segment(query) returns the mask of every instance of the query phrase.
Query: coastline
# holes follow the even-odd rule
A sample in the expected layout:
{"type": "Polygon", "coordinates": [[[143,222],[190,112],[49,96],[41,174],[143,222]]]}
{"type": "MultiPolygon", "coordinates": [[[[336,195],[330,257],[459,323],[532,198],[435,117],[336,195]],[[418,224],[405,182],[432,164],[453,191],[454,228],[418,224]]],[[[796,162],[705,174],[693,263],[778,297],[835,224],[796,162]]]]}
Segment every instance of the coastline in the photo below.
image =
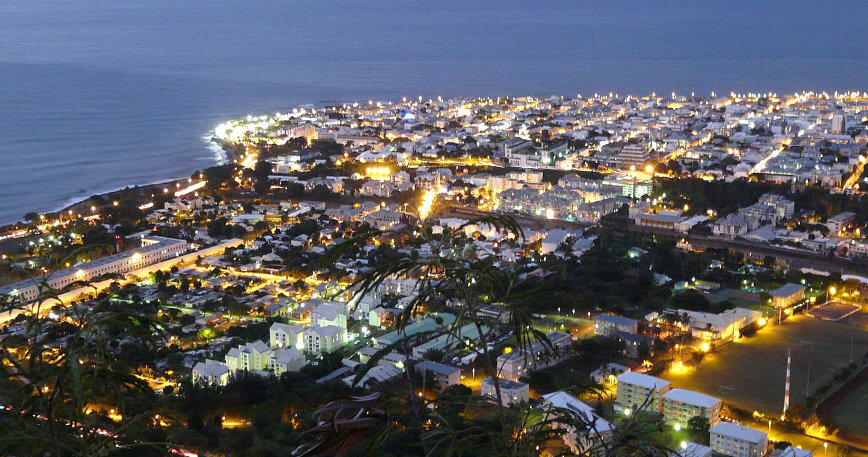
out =
{"type": "MultiPolygon", "coordinates": [[[[190,176],[185,177],[172,178],[140,185],[130,185],[112,190],[94,194],[90,196],[72,201],[61,208],[55,211],[44,213],[47,214],[57,214],[66,212],[70,210],[84,214],[88,212],[93,200],[97,198],[108,199],[112,199],[126,192],[138,190],[139,194],[157,193],[162,192],[163,188],[174,186],[177,184],[183,184],[190,176]]],[[[213,166],[220,165],[229,161],[234,161],[237,151],[227,142],[212,135],[202,137],[207,139],[208,147],[213,146],[219,147],[222,151],[220,159],[215,161],[213,166]]],[[[198,170],[192,170],[192,173],[198,170]]]]}
{"type": "MultiPolygon", "coordinates": [[[[104,191],[100,191],[88,196],[79,196],[70,198],[58,208],[48,211],[38,213],[51,217],[71,211],[86,215],[90,213],[90,206],[96,203],[96,199],[110,200],[130,191],[137,191],[140,195],[161,192],[164,187],[174,186],[185,182],[189,176],[169,178],[143,184],[132,184],[104,191]]],[[[206,142],[206,148],[215,152],[213,166],[221,165],[235,160],[238,152],[232,145],[209,132],[201,138],[206,142]]],[[[12,229],[25,223],[22,216],[19,220],[0,225],[0,230],[12,229]]],[[[191,170],[191,174],[198,170],[191,170]]]]}

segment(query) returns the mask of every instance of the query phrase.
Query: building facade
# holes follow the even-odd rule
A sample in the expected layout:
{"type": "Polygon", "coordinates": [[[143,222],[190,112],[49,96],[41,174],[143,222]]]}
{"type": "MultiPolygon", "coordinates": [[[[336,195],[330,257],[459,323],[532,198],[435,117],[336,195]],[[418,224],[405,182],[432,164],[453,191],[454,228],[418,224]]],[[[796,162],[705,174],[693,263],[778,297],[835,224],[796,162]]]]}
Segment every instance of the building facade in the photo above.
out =
{"type": "Polygon", "coordinates": [[[677,388],[670,390],[663,395],[663,403],[662,407],[665,421],[672,426],[679,425],[686,428],[690,419],[695,416],[699,416],[708,419],[711,426],[717,425],[720,421],[720,414],[722,403],[720,399],[697,392],[684,389],[677,388]]]}
{"type": "Polygon", "coordinates": [[[661,397],[670,389],[670,382],[665,380],[644,374],[633,372],[627,372],[617,376],[617,395],[616,393],[615,411],[627,415],[634,413],[645,404],[647,412],[662,413],[662,404],[661,397]]]}
{"type": "MultiPolygon", "coordinates": [[[[504,406],[510,406],[519,404],[523,402],[526,403],[529,401],[529,387],[527,384],[506,379],[500,377],[499,383],[501,394],[501,401],[504,406]]],[[[481,394],[483,396],[495,399],[497,398],[493,377],[489,377],[481,382],[481,394]]]]}
{"type": "Polygon", "coordinates": [[[23,302],[27,303],[38,300],[43,283],[51,289],[58,290],[78,282],[90,281],[104,275],[113,274],[125,274],[183,254],[190,248],[189,243],[183,240],[157,236],[149,236],[141,238],[142,247],[103,257],[96,260],[56,271],[46,277],[37,277],[0,287],[0,295],[6,295],[19,298],[23,302]]]}
{"type": "Polygon", "coordinates": [[[768,439],[766,433],[744,426],[726,422],[721,422],[710,429],[710,444],[713,451],[732,457],[762,457],[767,453],[768,445],[768,439]]]}

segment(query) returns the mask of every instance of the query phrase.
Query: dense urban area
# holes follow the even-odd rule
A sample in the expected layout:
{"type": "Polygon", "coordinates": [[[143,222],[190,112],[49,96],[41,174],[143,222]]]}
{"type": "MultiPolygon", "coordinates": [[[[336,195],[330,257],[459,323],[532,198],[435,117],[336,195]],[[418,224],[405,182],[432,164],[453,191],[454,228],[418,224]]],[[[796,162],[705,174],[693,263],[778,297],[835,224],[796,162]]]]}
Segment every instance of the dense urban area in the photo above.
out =
{"type": "Polygon", "coordinates": [[[212,135],[227,153],[227,163],[195,172],[189,178],[97,195],[54,214],[32,214],[0,231],[0,358],[3,374],[0,384],[0,451],[5,455],[156,455],[209,456],[360,455],[627,455],[765,457],[868,455],[868,284],[868,238],[861,236],[868,218],[868,93],[712,94],[594,95],[458,99],[422,98],[294,108],[290,111],[226,121],[212,135]]]}

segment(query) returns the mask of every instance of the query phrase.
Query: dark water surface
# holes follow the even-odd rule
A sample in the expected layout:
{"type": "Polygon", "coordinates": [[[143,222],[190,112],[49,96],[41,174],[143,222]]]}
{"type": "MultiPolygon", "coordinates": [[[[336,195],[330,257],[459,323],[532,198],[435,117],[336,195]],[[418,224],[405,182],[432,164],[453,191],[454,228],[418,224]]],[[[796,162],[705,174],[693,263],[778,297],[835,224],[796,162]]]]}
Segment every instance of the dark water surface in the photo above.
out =
{"type": "Polygon", "coordinates": [[[15,220],[27,212],[54,210],[71,200],[120,187],[178,177],[213,164],[219,157],[201,138],[224,118],[280,109],[311,102],[393,99],[403,96],[544,95],[618,91],[622,93],[739,91],[868,90],[868,5],[862,2],[687,1],[683,2],[553,1],[235,1],[164,0],[144,1],[0,1],[0,223],[15,220]]]}

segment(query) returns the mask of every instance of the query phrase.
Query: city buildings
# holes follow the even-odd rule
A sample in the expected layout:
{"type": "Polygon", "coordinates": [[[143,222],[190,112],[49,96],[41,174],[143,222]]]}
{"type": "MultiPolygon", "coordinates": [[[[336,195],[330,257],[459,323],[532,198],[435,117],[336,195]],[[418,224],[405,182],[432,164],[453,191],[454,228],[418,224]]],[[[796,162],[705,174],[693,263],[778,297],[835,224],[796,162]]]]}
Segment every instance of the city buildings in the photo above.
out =
{"type": "Polygon", "coordinates": [[[542,396],[543,408],[548,409],[548,416],[556,416],[566,414],[571,419],[570,423],[560,423],[556,420],[552,421],[551,427],[562,432],[562,439],[572,452],[576,454],[588,453],[592,455],[599,451],[601,443],[611,438],[614,428],[611,424],[597,415],[593,408],[565,392],[557,391],[542,396]],[[550,409],[561,410],[554,413],[550,409]],[[574,424],[584,424],[583,428],[574,424]]]}
{"type": "Polygon", "coordinates": [[[711,447],[715,452],[732,457],[762,457],[767,453],[768,447],[768,438],[766,433],[749,427],[726,422],[721,422],[710,429],[710,443],[711,447]]]}
{"type": "Polygon", "coordinates": [[[43,283],[54,290],[60,290],[75,283],[81,283],[93,280],[101,276],[113,274],[125,274],[178,256],[186,252],[190,248],[190,244],[183,240],[151,235],[140,237],[141,247],[116,254],[102,257],[93,261],[84,263],[56,271],[45,277],[38,277],[0,287],[0,295],[6,295],[20,298],[24,302],[31,302],[39,298],[43,283]]]}
{"type": "Polygon", "coordinates": [[[562,332],[552,332],[547,335],[550,345],[540,340],[536,340],[531,343],[529,348],[514,350],[497,358],[497,364],[501,377],[514,381],[518,381],[523,376],[531,371],[548,367],[557,364],[566,357],[566,351],[571,341],[570,335],[562,332]]]}
{"type": "Polygon", "coordinates": [[[663,413],[665,421],[672,426],[677,425],[683,428],[687,427],[689,420],[695,416],[699,416],[708,419],[711,426],[717,425],[720,421],[720,412],[722,405],[722,401],[717,398],[697,392],[679,388],[674,388],[663,394],[663,413]]]}
{"type": "Polygon", "coordinates": [[[662,413],[662,396],[670,389],[670,382],[653,376],[635,372],[625,372],[617,377],[617,394],[614,408],[616,412],[628,415],[636,413],[639,409],[644,407],[647,412],[662,413]]]}
{"type": "MultiPolygon", "coordinates": [[[[498,381],[501,393],[501,400],[504,406],[510,406],[529,402],[529,386],[524,383],[502,378],[498,381]]],[[[496,399],[497,397],[494,381],[492,377],[488,377],[481,382],[481,395],[490,398],[496,399]]]]}

